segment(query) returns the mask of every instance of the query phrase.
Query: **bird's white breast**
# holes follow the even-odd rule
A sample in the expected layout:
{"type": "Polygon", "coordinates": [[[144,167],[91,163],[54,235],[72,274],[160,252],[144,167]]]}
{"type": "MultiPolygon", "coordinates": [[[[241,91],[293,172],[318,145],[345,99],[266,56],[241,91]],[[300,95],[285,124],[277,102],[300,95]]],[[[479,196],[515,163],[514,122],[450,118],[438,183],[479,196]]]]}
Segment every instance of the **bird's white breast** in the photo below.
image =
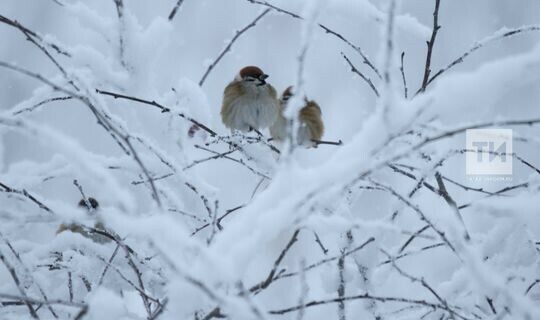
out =
{"type": "Polygon", "coordinates": [[[272,96],[268,85],[260,86],[255,86],[251,84],[248,84],[243,87],[244,94],[240,96],[232,102],[233,123],[235,127],[245,131],[251,127],[257,129],[266,128],[273,124],[277,117],[278,111],[277,102],[276,98],[272,96]]]}

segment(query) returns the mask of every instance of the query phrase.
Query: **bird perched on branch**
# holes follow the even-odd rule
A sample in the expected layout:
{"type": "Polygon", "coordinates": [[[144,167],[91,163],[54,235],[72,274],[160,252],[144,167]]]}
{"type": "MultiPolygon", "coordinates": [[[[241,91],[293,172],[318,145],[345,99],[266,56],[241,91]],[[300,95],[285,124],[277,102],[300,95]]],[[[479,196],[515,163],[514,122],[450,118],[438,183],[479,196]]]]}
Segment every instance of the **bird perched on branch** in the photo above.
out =
{"type": "Polygon", "coordinates": [[[225,126],[230,129],[245,132],[267,128],[274,123],[278,115],[279,103],[277,97],[276,91],[273,86],[266,82],[268,75],[264,73],[261,69],[255,66],[248,66],[241,69],[232,82],[228,84],[224,91],[221,113],[222,120],[225,126]]]}
{"type": "MultiPolygon", "coordinates": [[[[66,231],[70,231],[74,233],[78,233],[85,237],[90,239],[97,243],[104,243],[112,241],[107,237],[97,233],[93,232],[87,228],[82,225],[74,222],[67,224],[62,223],[57,230],[56,234],[66,231]]],[[[89,214],[91,214],[99,208],[99,203],[92,197],[85,199],[81,199],[78,204],[79,207],[86,209],[89,214]]],[[[97,218],[93,228],[101,231],[105,231],[106,229],[103,223],[97,218]]]]}
{"type": "MultiPolygon", "coordinates": [[[[318,104],[314,101],[304,97],[304,105],[299,112],[299,121],[300,121],[297,134],[297,144],[309,147],[317,146],[314,140],[318,141],[322,138],[324,131],[324,125],[322,119],[322,113],[318,104]]],[[[287,120],[283,114],[289,100],[293,95],[293,87],[289,86],[282,94],[280,98],[280,108],[278,118],[270,128],[270,132],[273,139],[278,142],[287,139],[289,125],[287,120]]]]}

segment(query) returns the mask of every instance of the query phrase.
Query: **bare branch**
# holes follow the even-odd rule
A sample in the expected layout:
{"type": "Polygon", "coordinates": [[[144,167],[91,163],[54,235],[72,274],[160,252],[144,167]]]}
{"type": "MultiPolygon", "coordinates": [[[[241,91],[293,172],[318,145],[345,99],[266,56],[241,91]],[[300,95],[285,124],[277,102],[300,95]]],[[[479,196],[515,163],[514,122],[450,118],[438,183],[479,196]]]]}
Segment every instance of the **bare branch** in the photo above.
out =
{"type": "Polygon", "coordinates": [[[178,0],[176,4],[172,10],[171,11],[168,17],[168,20],[171,21],[173,20],[178,10],[181,6],[183,4],[184,0],[178,0]]]}
{"type": "Polygon", "coordinates": [[[447,131],[430,137],[426,137],[423,141],[413,146],[412,150],[417,150],[426,145],[437,141],[442,139],[451,137],[458,134],[462,133],[470,129],[477,129],[489,127],[506,126],[529,126],[540,123],[540,118],[531,118],[533,119],[515,120],[499,120],[468,125],[447,131]]]}
{"type": "Polygon", "coordinates": [[[38,34],[35,32],[27,28],[15,20],[12,20],[2,15],[0,15],[0,22],[11,26],[20,30],[23,34],[27,36],[31,36],[37,39],[53,49],[58,53],[68,57],[72,56],[67,52],[61,49],[56,45],[51,43],[45,43],[44,39],[38,34]]]}
{"type": "MultiPolygon", "coordinates": [[[[377,75],[381,80],[382,78],[378,70],[374,65],[364,53],[360,47],[353,44],[343,36],[339,33],[333,30],[322,24],[317,25],[322,29],[328,34],[330,34],[336,37],[342,41],[356,51],[363,59],[364,64],[368,65],[377,75]]],[[[262,5],[275,10],[281,13],[283,13],[297,19],[303,20],[304,18],[299,15],[289,11],[283,9],[271,4],[266,1],[252,0],[246,0],[252,3],[262,5]]]]}
{"type": "Polygon", "coordinates": [[[122,66],[127,69],[127,64],[125,60],[125,44],[124,33],[125,29],[124,18],[124,4],[123,0],[113,0],[115,4],[118,18],[119,26],[118,30],[119,42],[119,55],[120,61],[122,66]]]}
{"type": "Polygon", "coordinates": [[[406,100],[408,97],[408,90],[405,73],[404,70],[404,58],[405,54],[404,50],[401,54],[401,57],[400,62],[401,60],[400,70],[402,77],[403,84],[404,88],[404,96],[406,100]]]}
{"type": "Polygon", "coordinates": [[[24,189],[20,190],[12,188],[8,186],[1,182],[0,183],[0,188],[4,189],[0,191],[3,192],[17,194],[27,198],[31,201],[37,205],[42,209],[52,214],[54,214],[54,212],[47,206],[40,201],[35,198],[35,196],[34,196],[24,189]]]}
{"type": "MultiPolygon", "coordinates": [[[[346,293],[346,287],[344,275],[345,267],[345,257],[346,259],[345,253],[350,247],[353,241],[353,237],[350,229],[346,234],[347,239],[345,247],[341,251],[341,255],[338,261],[338,266],[339,284],[337,292],[339,298],[344,298],[346,293]]],[[[346,320],[345,300],[344,302],[343,300],[338,302],[338,316],[339,320],[346,320]]]]}
{"type": "Polygon", "coordinates": [[[372,81],[367,77],[362,74],[353,64],[346,55],[342,52],[341,53],[342,57],[344,58],[351,68],[351,71],[361,77],[370,87],[378,98],[380,95],[378,91],[372,81]]]}
{"type": "Polygon", "coordinates": [[[234,36],[231,40],[221,52],[215,60],[210,64],[205,72],[199,82],[199,86],[202,86],[210,73],[219,62],[231,48],[235,41],[244,33],[248,30],[256,25],[258,21],[271,11],[272,9],[268,8],[260,14],[251,22],[243,28],[239,30],[237,30],[234,36]]]}
{"type": "Polygon", "coordinates": [[[398,272],[402,276],[408,279],[412,282],[420,283],[424,287],[443,305],[445,310],[446,310],[453,316],[458,317],[462,319],[467,319],[467,318],[459,314],[454,310],[450,308],[448,302],[444,299],[434,290],[432,286],[430,286],[424,278],[418,278],[411,275],[407,273],[398,266],[395,261],[395,258],[393,257],[384,250],[382,250],[385,255],[392,261],[392,265],[398,272]]]}
{"type": "Polygon", "coordinates": [[[413,299],[398,297],[392,297],[374,296],[367,293],[353,296],[347,296],[340,298],[335,298],[318,300],[314,300],[303,305],[299,305],[283,309],[273,310],[269,311],[270,314],[284,314],[300,310],[301,309],[320,305],[358,300],[370,300],[382,302],[384,303],[393,302],[405,303],[415,305],[424,306],[430,308],[441,309],[445,310],[445,306],[439,303],[429,302],[425,300],[413,299]]]}
{"type": "Polygon", "coordinates": [[[328,251],[329,251],[323,244],[319,236],[316,231],[312,230],[313,233],[315,238],[316,243],[318,244],[322,251],[324,255],[327,255],[328,251]]]}
{"type": "Polygon", "coordinates": [[[70,96],[64,96],[62,97],[56,97],[47,99],[40,102],[30,107],[25,108],[14,112],[11,114],[15,115],[22,114],[20,113],[27,112],[31,112],[38,108],[39,107],[45,104],[56,101],[70,100],[74,98],[70,96]]]}
{"type": "MultiPolygon", "coordinates": [[[[100,94],[105,95],[111,96],[116,99],[124,99],[133,101],[138,102],[144,104],[153,106],[161,110],[162,113],[166,113],[171,111],[171,109],[160,104],[155,101],[151,101],[135,97],[107,91],[96,89],[96,92],[100,94]]],[[[212,137],[217,136],[217,133],[212,130],[205,125],[194,119],[182,113],[177,113],[177,115],[196,125],[204,130],[209,133],[212,137]]]]}
{"type": "MultiPolygon", "coordinates": [[[[444,247],[448,248],[445,243],[441,242],[439,243],[433,244],[425,246],[413,251],[409,251],[405,253],[399,254],[400,255],[394,257],[395,260],[397,260],[410,256],[433,249],[437,248],[444,247]]],[[[379,263],[379,267],[380,266],[393,262],[389,259],[379,263]]]]}
{"type": "Polygon", "coordinates": [[[438,234],[441,239],[453,252],[457,253],[455,248],[448,239],[445,234],[445,233],[438,229],[424,213],[417,206],[413,204],[407,199],[394,190],[393,188],[371,180],[376,186],[381,187],[387,190],[398,199],[410,208],[417,213],[420,219],[427,224],[438,234]]]}
{"type": "Polygon", "coordinates": [[[55,299],[55,300],[44,301],[27,297],[25,296],[18,296],[10,294],[2,293],[0,293],[0,298],[22,301],[26,303],[32,304],[45,305],[49,304],[62,305],[73,307],[83,308],[87,308],[86,304],[74,302],[70,302],[62,300],[55,299]]]}
{"type": "Polygon", "coordinates": [[[342,140],[334,141],[317,140],[313,139],[311,140],[316,146],[321,145],[334,145],[339,146],[343,145],[343,144],[342,140]]]}
{"type": "Polygon", "coordinates": [[[525,291],[525,295],[527,295],[534,287],[535,286],[539,283],[540,283],[540,279],[537,279],[531,283],[527,288],[525,291]]]}
{"type": "MultiPolygon", "coordinates": [[[[391,70],[390,69],[391,62],[393,59],[394,42],[393,44],[395,18],[396,14],[396,0],[390,0],[389,8],[387,16],[386,34],[385,57],[384,62],[383,79],[389,91],[388,85],[389,86],[391,78],[390,75],[391,70]]],[[[388,113],[388,110],[384,111],[388,113]]]]}
{"type": "Polygon", "coordinates": [[[120,246],[120,244],[117,244],[117,245],[111,256],[107,262],[105,267],[104,268],[103,272],[102,272],[98,281],[98,286],[102,286],[101,285],[109,268],[117,254],[119,250],[120,246]]]}
{"type": "Polygon", "coordinates": [[[66,71],[56,59],[52,55],[45,46],[46,45],[50,46],[54,49],[59,53],[67,55],[68,54],[61,50],[55,45],[51,45],[47,43],[36,33],[23,26],[18,22],[14,20],[11,20],[1,15],[0,16],[0,22],[7,24],[16,28],[22,32],[26,37],[28,41],[35,45],[38,49],[44,53],[47,57],[56,67],[60,71],[64,77],[68,82],[75,90],[79,91],[79,87],[71,80],[66,71]]]}
{"type": "Polygon", "coordinates": [[[292,246],[297,240],[297,237],[301,229],[296,229],[291,238],[276,260],[275,261],[273,266],[266,279],[250,288],[249,291],[253,293],[256,293],[266,288],[274,281],[274,277],[276,273],[277,269],[285,256],[292,246]]]}
{"type": "MultiPolygon", "coordinates": [[[[3,263],[9,272],[17,288],[23,299],[20,299],[25,302],[26,305],[29,310],[31,316],[35,319],[39,319],[39,317],[36,312],[34,308],[30,302],[28,302],[26,293],[23,287],[20,282],[19,278],[16,272],[14,267],[10,264],[6,257],[3,254],[1,250],[0,253],[0,259],[3,263]]],[[[2,294],[0,294],[1,298],[2,294]]]]}
{"type": "MultiPolygon", "coordinates": [[[[46,303],[48,300],[48,298],[45,292],[41,286],[36,280],[33,276],[31,272],[26,266],[23,262],[22,259],[9,240],[0,232],[0,238],[2,238],[5,243],[17,260],[19,263],[23,268],[27,276],[31,279],[33,284],[37,287],[40,294],[46,303]]],[[[47,307],[50,312],[53,316],[54,318],[58,318],[58,316],[51,305],[47,303],[47,307]]]]}
{"type": "MultiPolygon", "coordinates": [[[[266,174],[259,171],[255,169],[251,166],[246,163],[247,162],[242,159],[237,159],[230,157],[226,155],[224,155],[217,158],[221,158],[229,160],[240,164],[255,174],[265,179],[271,180],[271,178],[266,174]]],[[[196,148],[212,153],[216,155],[221,155],[223,154],[210,149],[199,145],[195,145],[196,148]]]]}
{"type": "MultiPolygon", "coordinates": [[[[375,237],[371,237],[359,246],[344,253],[339,253],[341,254],[328,258],[326,258],[315,263],[309,265],[305,267],[306,268],[302,271],[308,271],[330,262],[340,259],[343,256],[348,256],[363,249],[365,247],[372,242],[375,241],[375,237]]],[[[283,273],[279,274],[278,274],[274,280],[277,280],[282,278],[286,278],[298,275],[300,274],[300,271],[296,272],[283,273]]]]}
{"type": "Polygon", "coordinates": [[[515,35],[527,32],[540,31],[540,25],[531,25],[508,30],[505,28],[500,30],[496,32],[492,35],[482,40],[477,42],[468,50],[459,57],[450,63],[446,66],[435,73],[429,80],[426,85],[426,87],[430,84],[437,78],[444,73],[455,66],[463,62],[465,58],[479,49],[492,42],[498,40],[515,35]]]}
{"type": "Polygon", "coordinates": [[[429,229],[429,225],[426,225],[420,229],[412,235],[409,238],[400,248],[398,252],[398,253],[402,253],[412,241],[422,233],[428,229],[429,229]]]}
{"type": "Polygon", "coordinates": [[[431,64],[433,49],[436,39],[438,31],[441,27],[438,23],[440,0],[435,0],[435,7],[433,15],[433,25],[432,34],[430,39],[427,43],[427,50],[425,66],[423,79],[421,87],[419,91],[421,92],[425,91],[426,87],[427,87],[431,71],[431,64]]]}
{"type": "Polygon", "coordinates": [[[45,78],[41,75],[11,64],[0,61],[0,66],[10,69],[38,80],[48,85],[54,89],[67,94],[80,101],[88,107],[97,119],[99,124],[109,133],[126,154],[130,155],[139,166],[149,181],[151,187],[153,200],[154,199],[159,207],[161,207],[161,203],[155,184],[150,180],[150,176],[148,171],[132,145],[130,140],[132,136],[123,132],[112,123],[112,118],[107,114],[103,113],[97,109],[91,101],[89,97],[85,96],[59,86],[45,78]]]}
{"type": "Polygon", "coordinates": [[[216,154],[212,156],[197,160],[195,160],[190,164],[184,167],[185,168],[182,169],[187,170],[197,165],[208,161],[217,159],[222,158],[237,151],[239,149],[233,149],[226,152],[216,154]]]}
{"type": "Polygon", "coordinates": [[[441,196],[443,197],[450,207],[454,212],[461,224],[463,229],[464,234],[464,238],[467,242],[471,239],[468,231],[462,216],[456,203],[452,197],[449,194],[447,190],[442,177],[440,173],[436,172],[435,176],[439,187],[439,191],[441,196]]]}

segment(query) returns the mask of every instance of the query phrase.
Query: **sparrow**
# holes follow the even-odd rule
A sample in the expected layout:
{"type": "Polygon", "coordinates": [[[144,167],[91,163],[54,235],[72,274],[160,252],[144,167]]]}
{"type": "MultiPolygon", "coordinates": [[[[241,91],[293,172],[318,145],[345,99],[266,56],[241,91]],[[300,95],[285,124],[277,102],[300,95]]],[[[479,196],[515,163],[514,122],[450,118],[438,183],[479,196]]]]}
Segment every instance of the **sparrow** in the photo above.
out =
{"type": "MultiPolygon", "coordinates": [[[[322,115],[321,109],[317,103],[304,97],[304,105],[299,112],[299,120],[300,122],[297,134],[297,144],[309,147],[316,147],[314,140],[319,140],[322,138],[324,131],[324,126],[321,115],[322,115]]],[[[280,101],[279,114],[277,119],[270,128],[270,133],[274,141],[281,142],[287,138],[288,124],[286,119],[283,114],[289,100],[293,95],[293,89],[290,85],[282,94],[279,101],[280,101]]]]}
{"type": "Polygon", "coordinates": [[[255,66],[246,66],[240,70],[232,82],[227,85],[224,91],[221,113],[222,121],[227,128],[244,132],[266,128],[270,126],[276,121],[278,114],[279,104],[276,91],[273,86],[266,82],[268,75],[264,73],[261,69],[255,66]]]}
{"type": "MultiPolygon", "coordinates": [[[[85,237],[90,239],[97,243],[104,243],[112,241],[108,237],[88,230],[82,225],[74,222],[67,224],[62,223],[56,232],[58,234],[67,230],[74,233],[78,233],[85,237]]],[[[87,199],[81,199],[78,204],[79,207],[85,209],[90,214],[92,214],[99,209],[99,203],[92,196],[87,199]]],[[[94,229],[106,231],[104,224],[98,218],[94,225],[94,229]]]]}

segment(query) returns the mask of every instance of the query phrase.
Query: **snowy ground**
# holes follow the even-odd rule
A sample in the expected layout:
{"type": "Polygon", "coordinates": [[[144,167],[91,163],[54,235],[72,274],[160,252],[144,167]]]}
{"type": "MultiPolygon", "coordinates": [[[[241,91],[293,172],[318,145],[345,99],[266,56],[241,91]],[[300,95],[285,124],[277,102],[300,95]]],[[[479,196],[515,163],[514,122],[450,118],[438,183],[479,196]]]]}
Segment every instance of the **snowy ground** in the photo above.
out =
{"type": "Polygon", "coordinates": [[[215,319],[540,319],[540,19],[540,2],[536,0],[415,0],[402,1],[336,0],[170,0],[148,1],[122,0],[0,0],[0,260],[0,319],[215,319]],[[254,135],[230,136],[219,116],[223,89],[241,67],[258,64],[279,92],[293,83],[321,106],[326,129],[323,140],[344,142],[341,146],[321,145],[317,149],[290,148],[286,143],[278,156],[272,145],[254,135]],[[513,159],[512,175],[468,176],[465,162],[480,155],[466,145],[466,130],[488,128],[513,129],[512,152],[494,151],[484,156],[513,159]],[[99,209],[88,212],[77,206],[82,197],[98,199],[99,209]],[[79,232],[57,232],[61,224],[77,223],[79,232]],[[434,33],[434,16],[440,28],[434,33]]]}

